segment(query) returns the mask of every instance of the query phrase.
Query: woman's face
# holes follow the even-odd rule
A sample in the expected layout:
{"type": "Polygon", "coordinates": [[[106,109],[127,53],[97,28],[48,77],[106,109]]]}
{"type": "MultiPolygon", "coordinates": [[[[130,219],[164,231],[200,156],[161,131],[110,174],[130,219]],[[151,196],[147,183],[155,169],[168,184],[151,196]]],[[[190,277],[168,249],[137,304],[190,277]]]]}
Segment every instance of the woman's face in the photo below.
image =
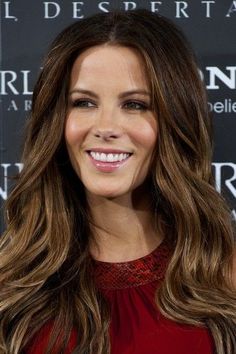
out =
{"type": "Polygon", "coordinates": [[[103,45],[92,47],[82,53],[75,62],[72,69],[69,93],[69,106],[65,128],[65,138],[70,159],[73,167],[86,189],[87,193],[110,198],[121,196],[131,192],[143,183],[148,173],[158,133],[158,126],[156,117],[150,107],[151,102],[150,91],[143,61],[138,53],[133,49],[120,46],[103,45]]]}

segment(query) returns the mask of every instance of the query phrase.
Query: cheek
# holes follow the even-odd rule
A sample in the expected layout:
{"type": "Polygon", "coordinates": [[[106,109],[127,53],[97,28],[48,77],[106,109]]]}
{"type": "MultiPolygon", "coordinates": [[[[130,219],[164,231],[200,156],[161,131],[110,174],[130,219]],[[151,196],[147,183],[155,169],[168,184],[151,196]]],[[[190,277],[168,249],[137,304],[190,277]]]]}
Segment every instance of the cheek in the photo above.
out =
{"type": "Polygon", "coordinates": [[[68,115],[66,119],[64,131],[65,140],[68,153],[70,161],[75,171],[80,178],[80,171],[77,160],[79,155],[78,154],[80,150],[83,140],[85,133],[81,126],[76,118],[70,115],[68,115]]]}
{"type": "Polygon", "coordinates": [[[85,133],[86,128],[80,125],[82,124],[79,124],[78,119],[76,119],[72,116],[69,115],[66,119],[65,127],[65,131],[64,133],[67,146],[73,149],[73,147],[78,146],[81,142],[85,133]]]}
{"type": "Polygon", "coordinates": [[[78,125],[76,124],[75,120],[73,120],[70,116],[68,117],[67,117],[65,125],[65,139],[68,146],[73,146],[75,143],[77,139],[79,133],[78,129],[78,125]]]}
{"type": "Polygon", "coordinates": [[[148,154],[153,150],[156,144],[157,139],[158,135],[158,128],[156,120],[152,120],[152,121],[145,122],[144,124],[138,124],[132,134],[132,135],[134,139],[146,152],[148,154]]]}

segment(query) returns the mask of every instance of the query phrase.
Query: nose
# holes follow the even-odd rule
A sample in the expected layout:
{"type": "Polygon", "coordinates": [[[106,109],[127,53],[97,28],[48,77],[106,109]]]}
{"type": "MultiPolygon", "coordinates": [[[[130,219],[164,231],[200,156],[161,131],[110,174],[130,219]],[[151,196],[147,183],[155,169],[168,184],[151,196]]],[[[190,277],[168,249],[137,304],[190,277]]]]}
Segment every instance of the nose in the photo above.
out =
{"type": "Polygon", "coordinates": [[[120,122],[120,118],[119,118],[117,113],[111,110],[107,110],[103,109],[97,116],[95,124],[93,128],[93,133],[96,138],[107,140],[119,138],[122,134],[122,130],[120,122]]]}

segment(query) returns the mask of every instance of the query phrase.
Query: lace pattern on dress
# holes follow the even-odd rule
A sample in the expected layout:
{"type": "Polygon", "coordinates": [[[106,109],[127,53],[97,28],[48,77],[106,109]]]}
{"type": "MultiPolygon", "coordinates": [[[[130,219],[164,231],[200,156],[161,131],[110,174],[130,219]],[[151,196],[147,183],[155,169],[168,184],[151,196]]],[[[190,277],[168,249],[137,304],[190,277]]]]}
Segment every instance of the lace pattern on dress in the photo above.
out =
{"type": "Polygon", "coordinates": [[[93,275],[96,286],[101,289],[120,289],[134,287],[146,284],[156,280],[160,280],[163,279],[165,272],[171,253],[171,246],[168,240],[164,239],[156,249],[149,254],[141,258],[131,261],[114,263],[99,261],[92,258],[93,270],[93,275]]]}

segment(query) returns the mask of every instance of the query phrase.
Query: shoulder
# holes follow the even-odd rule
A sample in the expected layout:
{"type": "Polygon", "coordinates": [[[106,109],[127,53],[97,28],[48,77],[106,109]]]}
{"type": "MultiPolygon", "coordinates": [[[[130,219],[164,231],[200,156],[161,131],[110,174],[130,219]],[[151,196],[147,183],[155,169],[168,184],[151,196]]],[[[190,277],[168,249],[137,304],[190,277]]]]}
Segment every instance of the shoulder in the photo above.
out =
{"type": "Polygon", "coordinates": [[[43,354],[46,350],[50,337],[50,336],[52,329],[52,324],[50,323],[48,323],[42,327],[33,337],[27,345],[24,351],[24,353],[29,354],[43,354]]]}
{"type": "MultiPolygon", "coordinates": [[[[53,322],[49,322],[42,326],[42,327],[30,341],[27,345],[23,352],[26,354],[45,354],[49,342],[53,327],[53,322]]],[[[77,334],[75,330],[73,329],[71,333],[68,345],[66,349],[65,354],[71,354],[75,348],[76,346],[77,338],[77,334]]],[[[53,350],[53,354],[54,354],[58,351],[54,347],[55,351],[55,353],[53,350]]]]}

